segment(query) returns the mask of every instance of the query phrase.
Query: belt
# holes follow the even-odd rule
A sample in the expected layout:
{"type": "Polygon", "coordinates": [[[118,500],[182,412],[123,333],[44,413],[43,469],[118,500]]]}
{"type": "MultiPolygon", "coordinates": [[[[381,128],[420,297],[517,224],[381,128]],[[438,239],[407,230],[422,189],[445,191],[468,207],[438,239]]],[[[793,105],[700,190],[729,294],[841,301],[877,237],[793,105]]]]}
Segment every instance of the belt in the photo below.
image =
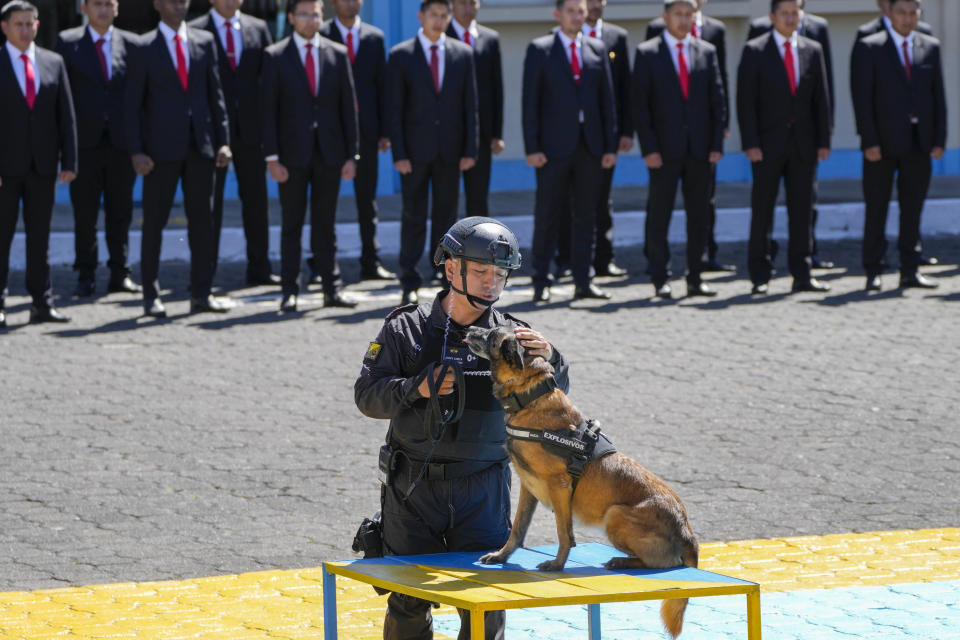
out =
{"type": "MultiPolygon", "coordinates": [[[[449,480],[468,476],[498,464],[502,465],[506,463],[506,459],[501,461],[466,461],[441,463],[443,462],[428,462],[422,478],[429,480],[449,480]]],[[[411,481],[419,475],[424,462],[411,458],[401,451],[398,460],[398,470],[405,467],[408,474],[408,479],[411,481]]]]}

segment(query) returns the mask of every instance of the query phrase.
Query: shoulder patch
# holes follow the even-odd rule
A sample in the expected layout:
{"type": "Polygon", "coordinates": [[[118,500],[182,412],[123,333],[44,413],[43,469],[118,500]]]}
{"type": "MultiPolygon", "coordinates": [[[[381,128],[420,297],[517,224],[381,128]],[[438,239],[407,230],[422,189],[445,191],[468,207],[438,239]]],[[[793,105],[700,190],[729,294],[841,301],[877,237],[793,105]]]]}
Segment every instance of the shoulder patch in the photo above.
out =
{"type": "Polygon", "coordinates": [[[380,355],[382,351],[382,345],[376,342],[370,342],[367,350],[364,356],[364,362],[376,362],[380,355]]]}

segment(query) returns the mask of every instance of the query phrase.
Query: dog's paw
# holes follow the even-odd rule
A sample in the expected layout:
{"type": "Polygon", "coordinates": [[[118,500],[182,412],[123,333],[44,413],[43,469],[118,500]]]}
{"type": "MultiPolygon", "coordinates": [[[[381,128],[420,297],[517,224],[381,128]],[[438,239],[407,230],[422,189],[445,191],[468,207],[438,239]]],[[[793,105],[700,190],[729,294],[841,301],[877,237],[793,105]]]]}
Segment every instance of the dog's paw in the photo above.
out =
{"type": "Polygon", "coordinates": [[[483,564],[502,564],[506,562],[509,556],[507,554],[503,554],[499,552],[494,552],[483,555],[479,558],[479,562],[483,564]]]}
{"type": "Polygon", "coordinates": [[[637,567],[637,559],[628,557],[616,557],[612,558],[604,564],[604,568],[610,570],[623,570],[637,567]]]}
{"type": "Polygon", "coordinates": [[[545,571],[562,571],[565,563],[557,561],[556,558],[552,560],[543,562],[538,565],[538,570],[545,571]]]}

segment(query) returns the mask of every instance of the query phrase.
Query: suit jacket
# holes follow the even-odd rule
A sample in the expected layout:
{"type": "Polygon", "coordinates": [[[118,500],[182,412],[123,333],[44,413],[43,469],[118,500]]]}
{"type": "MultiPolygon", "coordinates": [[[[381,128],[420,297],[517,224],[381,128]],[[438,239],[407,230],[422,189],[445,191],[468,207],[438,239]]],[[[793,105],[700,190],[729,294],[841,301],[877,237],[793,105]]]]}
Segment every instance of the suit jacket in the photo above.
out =
{"type": "Polygon", "coordinates": [[[634,115],[639,141],[643,155],[659,152],[665,160],[679,160],[690,154],[705,161],[712,151],[721,152],[723,147],[725,111],[724,98],[716,50],[711,44],[703,40],[692,39],[688,64],[690,76],[689,99],[684,100],[679,80],[668,45],[661,36],[638,45],[633,73],[634,115]]]}
{"type": "Polygon", "coordinates": [[[537,38],[528,45],[524,65],[522,105],[522,119],[526,155],[543,152],[548,158],[569,156],[575,152],[580,136],[579,112],[584,111],[583,129],[589,151],[596,156],[617,152],[618,140],[615,97],[608,53],[601,40],[585,37],[582,41],[581,79],[579,84],[574,82],[568,57],[558,33],[537,38]]]}
{"type": "Polygon", "coordinates": [[[242,46],[240,61],[235,70],[231,67],[219,35],[212,15],[209,13],[192,21],[188,26],[198,29],[204,29],[212,34],[217,48],[219,74],[232,133],[236,134],[244,145],[257,146],[262,142],[262,121],[260,113],[260,78],[263,61],[263,49],[274,42],[265,21],[246,14],[240,14],[242,46]]]}
{"type": "Polygon", "coordinates": [[[127,82],[128,58],[131,49],[137,46],[140,38],[131,32],[115,28],[111,37],[111,76],[109,82],[104,80],[94,42],[87,26],[83,26],[61,31],[56,50],[64,59],[70,81],[76,114],[79,148],[95,148],[107,132],[111,145],[118,149],[126,149],[123,101],[127,82]]]}
{"type": "Polygon", "coordinates": [[[359,154],[359,138],[356,103],[353,78],[346,47],[321,37],[314,52],[319,62],[316,98],[311,95],[304,65],[300,58],[296,43],[292,36],[279,41],[265,50],[262,81],[264,142],[264,156],[278,155],[281,163],[288,167],[301,168],[311,166],[314,148],[318,146],[322,162],[331,166],[340,166],[349,159],[356,159],[359,154]]]}
{"type": "MultiPolygon", "coordinates": [[[[833,126],[835,111],[836,99],[832,59],[832,52],[830,42],[828,21],[820,16],[804,12],[799,31],[799,35],[815,40],[820,44],[823,51],[824,60],[827,78],[830,107],[831,126],[833,126]]],[[[751,23],[747,39],[751,40],[772,30],[773,28],[768,15],[754,19],[751,23]]]]}
{"type": "Polygon", "coordinates": [[[62,170],[77,171],[77,132],[70,86],[66,66],[61,56],[52,51],[36,47],[36,63],[39,84],[33,109],[29,109],[24,95],[20,87],[6,49],[0,50],[0,149],[0,177],[24,177],[34,170],[38,175],[52,176],[57,174],[58,164],[62,170]]]}
{"type": "Polygon", "coordinates": [[[415,163],[430,163],[439,157],[447,162],[455,162],[464,157],[476,158],[478,149],[478,108],[474,57],[471,48],[454,38],[446,38],[444,79],[439,95],[435,90],[427,59],[418,37],[392,47],[388,62],[388,121],[394,161],[408,159],[415,163]]]}
{"type": "Polygon", "coordinates": [[[769,32],[745,44],[738,71],[738,116],[743,150],[759,147],[768,158],[786,153],[792,136],[800,152],[815,161],[818,148],[829,148],[831,131],[825,66],[822,49],[816,41],[800,36],[796,54],[799,58],[799,72],[796,97],[791,94],[787,74],[773,34],[769,32]]]}
{"type": "Polygon", "coordinates": [[[945,147],[947,132],[947,112],[939,41],[931,36],[914,33],[912,80],[908,81],[893,38],[885,29],[859,41],[854,47],[851,72],[852,95],[858,130],[861,136],[861,148],[865,149],[879,145],[884,156],[899,156],[911,151],[913,144],[911,117],[916,115],[919,144],[924,152],[928,152],[934,147],[945,147]]]}
{"type": "MultiPolygon", "coordinates": [[[[730,110],[730,98],[729,81],[726,60],[726,48],[725,41],[726,31],[724,23],[717,19],[702,15],[702,31],[699,35],[701,39],[713,45],[716,50],[718,66],[720,71],[724,95],[724,100],[726,116],[724,123],[725,130],[729,128],[730,110]]],[[[649,40],[662,34],[665,24],[661,16],[648,24],[645,40],[649,40]]]]}
{"type": "Polygon", "coordinates": [[[184,91],[162,33],[159,29],[146,34],[130,59],[125,99],[127,144],[131,154],[145,153],[156,162],[176,162],[186,158],[192,141],[197,151],[206,158],[214,158],[219,147],[230,144],[228,117],[219,77],[216,47],[213,36],[207,32],[188,27],[187,53],[189,57],[188,90],[184,91]]]}
{"type": "MultiPolygon", "coordinates": [[[[860,26],[857,31],[856,38],[857,42],[866,37],[886,30],[882,15],[873,20],[860,26]]],[[[915,31],[928,35],[933,35],[931,26],[927,22],[920,21],[915,31]]]]}
{"type": "MultiPolygon", "coordinates": [[[[479,128],[479,140],[488,146],[493,138],[503,139],[503,111],[504,95],[500,44],[498,32],[477,24],[478,36],[474,44],[474,59],[477,89],[479,128]]],[[[447,31],[447,36],[457,39],[457,34],[452,22],[447,31]]]]}
{"type": "Polygon", "coordinates": [[[604,20],[600,36],[608,52],[616,104],[617,126],[617,136],[633,137],[634,128],[630,104],[631,98],[631,73],[628,43],[628,33],[625,29],[604,20]]]}
{"type": "MultiPolygon", "coordinates": [[[[352,66],[352,71],[359,111],[359,125],[361,148],[374,146],[380,138],[388,137],[385,120],[386,106],[385,76],[386,66],[386,55],[383,31],[365,22],[359,24],[359,42],[355,43],[355,61],[352,66]]],[[[332,19],[324,22],[319,31],[321,36],[344,45],[339,29],[332,19]]]]}

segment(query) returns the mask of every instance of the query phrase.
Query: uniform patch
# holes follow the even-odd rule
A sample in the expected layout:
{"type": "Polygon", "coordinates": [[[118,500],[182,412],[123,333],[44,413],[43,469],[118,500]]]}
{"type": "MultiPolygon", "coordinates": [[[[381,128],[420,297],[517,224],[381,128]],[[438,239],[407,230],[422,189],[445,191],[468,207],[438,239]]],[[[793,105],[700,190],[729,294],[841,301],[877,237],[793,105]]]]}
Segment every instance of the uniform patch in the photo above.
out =
{"type": "Polygon", "coordinates": [[[371,362],[375,362],[379,357],[381,353],[382,349],[382,345],[378,343],[374,342],[370,342],[367,350],[364,357],[364,361],[371,362]]]}

